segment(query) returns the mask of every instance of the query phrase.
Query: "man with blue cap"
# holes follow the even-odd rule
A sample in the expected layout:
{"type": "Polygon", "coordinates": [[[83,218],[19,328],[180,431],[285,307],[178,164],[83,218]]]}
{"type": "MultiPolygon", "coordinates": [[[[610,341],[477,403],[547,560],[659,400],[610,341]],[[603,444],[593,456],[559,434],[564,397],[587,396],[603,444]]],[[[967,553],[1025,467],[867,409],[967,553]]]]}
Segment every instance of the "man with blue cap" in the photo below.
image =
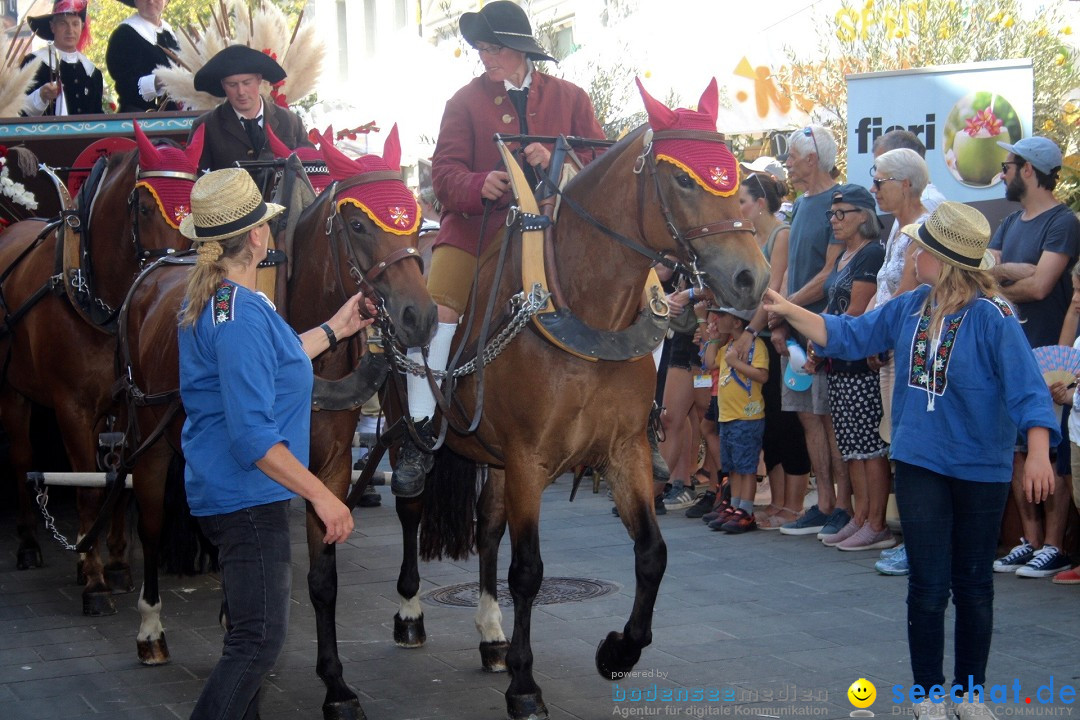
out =
{"type": "MultiPolygon", "coordinates": [[[[1027,137],[1013,144],[997,143],[1010,153],[1001,167],[1006,199],[1020,204],[1022,208],[1005,218],[994,235],[989,246],[999,261],[994,273],[1002,287],[1001,293],[1015,305],[1031,348],[1057,344],[1072,294],[1070,272],[1080,252],[1080,223],[1071,210],[1053,195],[1062,163],[1061,149],[1046,137],[1027,137]]],[[[1063,476],[1069,473],[1068,462],[1058,464],[1054,493],[1046,500],[1042,509],[1026,500],[1022,489],[1018,490],[1027,447],[1018,441],[1013,477],[1013,495],[1020,512],[1023,532],[1019,545],[994,563],[995,572],[1012,572],[1021,577],[1050,577],[1071,567],[1061,549],[1070,501],[1070,494],[1063,476]]]]}

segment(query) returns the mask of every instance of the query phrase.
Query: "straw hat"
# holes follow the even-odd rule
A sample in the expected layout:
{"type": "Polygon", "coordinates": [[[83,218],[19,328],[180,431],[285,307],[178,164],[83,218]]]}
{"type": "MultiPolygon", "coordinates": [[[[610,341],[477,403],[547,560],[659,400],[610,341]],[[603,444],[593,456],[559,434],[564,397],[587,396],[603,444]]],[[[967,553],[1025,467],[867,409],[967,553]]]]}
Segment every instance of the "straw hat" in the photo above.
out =
{"type": "Polygon", "coordinates": [[[984,215],[974,208],[958,202],[946,201],[937,207],[924,223],[907,225],[902,228],[902,232],[915,240],[920,246],[948,264],[968,270],[988,270],[994,266],[995,261],[991,253],[986,249],[990,240],[990,226],[984,215]]]}
{"type": "Polygon", "coordinates": [[[180,233],[196,242],[225,239],[241,234],[268,221],[285,210],[283,206],[272,203],[266,203],[247,171],[239,168],[229,168],[208,173],[195,182],[191,192],[191,212],[180,224],[180,233]]]}

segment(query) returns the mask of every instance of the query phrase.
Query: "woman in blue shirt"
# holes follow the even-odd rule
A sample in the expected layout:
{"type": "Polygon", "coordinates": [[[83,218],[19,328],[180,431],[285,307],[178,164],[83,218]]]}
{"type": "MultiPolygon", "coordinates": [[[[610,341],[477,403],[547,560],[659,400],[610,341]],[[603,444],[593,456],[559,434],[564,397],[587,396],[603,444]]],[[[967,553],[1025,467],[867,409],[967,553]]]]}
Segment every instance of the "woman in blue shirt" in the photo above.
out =
{"type": "Polygon", "coordinates": [[[181,441],[187,463],[185,481],[190,507],[208,538],[218,547],[227,624],[222,657],[209,676],[191,718],[256,718],[260,683],[278,657],[286,637],[291,579],[288,502],[298,494],[308,501],[326,528],[324,543],[341,543],[354,529],[350,510],[307,469],[313,372],[310,359],[372,322],[359,316],[360,294],[353,297],[325,324],[300,336],[285,323],[265,296],[255,291],[256,265],[267,256],[268,222],[285,208],[265,201],[246,170],[227,169],[207,174],[194,184],[191,196],[192,213],[181,223],[180,231],[195,242],[199,257],[190,277],[179,323],[180,391],[187,415],[181,441]]]}
{"type": "Polygon", "coordinates": [[[812,314],[769,290],[764,304],[817,344],[823,355],[852,361],[892,349],[897,363],[893,400],[891,457],[895,461],[896,497],[909,556],[908,639],[914,682],[928,694],[933,686],[943,686],[944,618],[951,588],[956,612],[953,686],[915,705],[916,717],[945,719],[948,700],[958,703],[954,711],[963,720],[989,711],[969,688],[983,686],[992,630],[993,562],[1003,511],[1009,494],[1013,446],[1017,429],[1026,435],[1030,450],[1024,469],[1024,489],[1029,500],[1041,503],[1053,489],[1054,475],[1048,448],[1061,441],[1049,394],[1011,306],[996,294],[997,287],[987,270],[994,263],[986,249],[990,238],[989,225],[980,212],[959,203],[943,202],[922,225],[907,225],[902,231],[917,242],[915,261],[918,281],[925,284],[860,317],[812,314]]]}

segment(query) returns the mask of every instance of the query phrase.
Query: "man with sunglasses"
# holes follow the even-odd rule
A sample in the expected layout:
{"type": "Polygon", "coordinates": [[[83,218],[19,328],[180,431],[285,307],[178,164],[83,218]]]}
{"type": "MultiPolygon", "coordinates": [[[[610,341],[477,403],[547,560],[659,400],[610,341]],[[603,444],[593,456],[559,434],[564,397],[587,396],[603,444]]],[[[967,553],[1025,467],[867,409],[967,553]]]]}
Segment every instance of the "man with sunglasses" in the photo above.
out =
{"type": "MultiPolygon", "coordinates": [[[[1004,219],[988,245],[999,262],[993,271],[1002,286],[1002,294],[1016,306],[1023,330],[1032,348],[1057,344],[1072,294],[1070,272],[1080,252],[1080,222],[1069,208],[1057,200],[1054,194],[1063,155],[1055,142],[1043,137],[1028,137],[1013,144],[997,143],[1010,153],[1001,167],[1006,199],[1020,204],[1021,208],[1004,219]]],[[[1062,547],[1071,495],[1063,476],[1070,473],[1067,442],[1058,448],[1057,475],[1053,494],[1046,499],[1041,512],[1035,504],[1027,501],[1020,485],[1026,446],[1018,441],[1013,477],[1013,496],[1019,510],[1023,531],[1020,544],[994,563],[995,572],[1013,572],[1020,577],[1050,577],[1071,567],[1062,547]]]]}
{"type": "MultiPolygon", "coordinates": [[[[803,129],[795,131],[788,137],[789,152],[785,160],[789,183],[801,194],[794,204],[789,238],[787,299],[815,313],[823,312],[826,302],[824,284],[843,249],[843,244],[835,238],[826,212],[831,210],[833,193],[839,186],[833,176],[838,148],[830,131],[819,125],[810,125],[803,129]]],[[[780,527],[781,533],[792,535],[817,534],[830,524],[838,530],[847,522],[846,512],[836,505],[837,491],[843,498],[851,494],[845,465],[833,439],[826,375],[815,373],[811,388],[798,392],[785,384],[782,390],[782,410],[797,412],[804,429],[807,446],[817,480],[818,502],[797,519],[780,527]]],[[[790,332],[788,326],[778,318],[770,318],[771,340],[786,367],[788,352],[786,343],[790,332]]]]}

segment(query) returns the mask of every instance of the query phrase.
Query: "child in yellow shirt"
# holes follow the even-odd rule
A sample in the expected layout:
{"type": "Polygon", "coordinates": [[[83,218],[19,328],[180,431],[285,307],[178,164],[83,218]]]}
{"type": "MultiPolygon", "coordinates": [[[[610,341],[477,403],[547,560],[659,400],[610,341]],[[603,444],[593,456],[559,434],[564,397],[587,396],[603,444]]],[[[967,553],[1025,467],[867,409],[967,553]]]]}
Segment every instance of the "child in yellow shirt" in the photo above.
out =
{"type": "Polygon", "coordinates": [[[725,346],[714,340],[708,342],[704,359],[707,367],[718,369],[717,394],[722,471],[728,474],[732,494],[730,510],[708,524],[711,529],[734,533],[742,533],[756,528],[753,505],[756,492],[756,476],[765,423],[762,387],[768,378],[769,358],[766,346],[760,338],[755,338],[747,362],[740,360],[732,347],[746,330],[746,325],[753,316],[754,310],[737,310],[733,308],[710,308],[710,312],[717,313],[715,323],[720,334],[728,334],[729,340],[725,346]]]}

